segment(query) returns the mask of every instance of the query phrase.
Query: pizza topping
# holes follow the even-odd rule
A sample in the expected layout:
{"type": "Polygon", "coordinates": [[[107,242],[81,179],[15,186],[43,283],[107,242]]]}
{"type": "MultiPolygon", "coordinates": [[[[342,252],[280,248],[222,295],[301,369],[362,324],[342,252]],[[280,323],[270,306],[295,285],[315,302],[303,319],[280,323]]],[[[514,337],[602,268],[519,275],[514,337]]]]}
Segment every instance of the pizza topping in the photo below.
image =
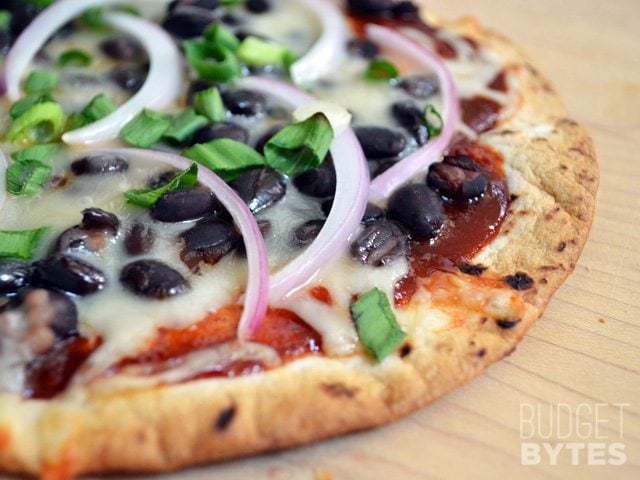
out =
{"type": "Polygon", "coordinates": [[[199,263],[203,262],[210,265],[214,265],[239,245],[241,239],[235,229],[231,225],[217,220],[211,219],[199,223],[195,226],[181,234],[180,237],[184,242],[184,247],[180,254],[181,258],[191,270],[197,270],[199,263]]]}
{"type": "Polygon", "coordinates": [[[203,8],[193,7],[190,5],[184,5],[180,4],[171,9],[167,16],[162,23],[164,29],[173,35],[181,39],[189,39],[201,36],[210,24],[215,20],[215,16],[203,8]]]}
{"type": "Polygon", "coordinates": [[[377,266],[387,265],[396,259],[407,255],[409,251],[409,242],[406,234],[395,222],[384,219],[376,221],[370,222],[365,229],[361,232],[356,240],[351,246],[351,254],[361,263],[366,265],[377,266]]]}
{"type": "Polygon", "coordinates": [[[410,75],[401,78],[397,84],[398,87],[402,89],[411,96],[417,99],[427,99],[435,95],[439,92],[439,85],[438,78],[434,76],[416,75],[410,75]]]}
{"type": "Polygon", "coordinates": [[[290,244],[295,248],[301,248],[306,247],[312,243],[317,238],[325,223],[325,220],[319,219],[315,219],[306,222],[294,229],[291,235],[290,244]]]}
{"type": "Polygon", "coordinates": [[[264,112],[266,107],[266,97],[261,93],[245,89],[241,89],[225,92],[222,96],[226,108],[233,114],[247,116],[254,116],[264,112]]]}
{"type": "Polygon", "coordinates": [[[107,237],[115,237],[118,232],[120,223],[118,219],[115,215],[100,209],[94,208],[83,210],[83,219],[81,224],[70,228],[62,232],[54,244],[53,251],[59,253],[65,253],[71,250],[78,250],[82,249],[92,252],[96,252],[103,249],[107,243],[107,237]]]}
{"type": "Polygon", "coordinates": [[[32,258],[37,247],[40,241],[47,231],[45,227],[35,229],[15,231],[17,230],[8,231],[4,230],[0,231],[0,258],[14,258],[26,260],[32,258]]]}
{"type": "Polygon", "coordinates": [[[366,349],[375,356],[376,360],[381,361],[394,352],[404,340],[406,335],[399,326],[387,297],[381,290],[374,288],[357,299],[351,306],[351,312],[355,322],[359,338],[366,349]]]}
{"type": "Polygon", "coordinates": [[[111,80],[123,90],[133,93],[138,91],[142,86],[148,74],[148,71],[146,67],[136,66],[126,66],[124,67],[117,67],[112,70],[109,76],[111,80]]]}
{"type": "Polygon", "coordinates": [[[519,324],[521,320],[517,319],[513,320],[514,319],[498,319],[497,321],[496,319],[496,324],[502,329],[508,330],[513,328],[519,324]]]}
{"type": "Polygon", "coordinates": [[[144,49],[135,39],[123,36],[107,38],[100,43],[100,50],[107,56],[115,60],[128,61],[141,61],[144,57],[144,49]]]}
{"type": "Polygon", "coordinates": [[[389,201],[389,216],[398,221],[407,228],[412,235],[419,239],[429,239],[437,236],[446,219],[442,203],[440,199],[435,192],[425,185],[416,184],[412,184],[401,188],[392,195],[389,201]]]}
{"type": "Polygon", "coordinates": [[[523,272],[518,272],[513,275],[506,276],[504,280],[510,287],[516,290],[527,290],[533,287],[534,281],[529,275],[523,272]]]}
{"type": "Polygon", "coordinates": [[[378,46],[370,40],[366,39],[355,38],[350,40],[347,45],[347,49],[350,54],[361,57],[367,59],[372,59],[378,56],[380,50],[378,46]]]}
{"type": "Polygon", "coordinates": [[[163,263],[155,260],[139,260],[126,265],[123,269],[120,275],[120,282],[129,290],[135,294],[148,298],[161,300],[186,293],[190,288],[188,283],[184,277],[177,271],[163,263]]]}
{"type": "Polygon", "coordinates": [[[269,0],[247,0],[245,4],[245,8],[252,13],[257,14],[262,14],[268,12],[272,8],[271,4],[269,0]]]}
{"type": "Polygon", "coordinates": [[[127,254],[133,256],[143,255],[149,252],[153,247],[156,237],[155,230],[149,225],[142,223],[135,223],[126,233],[124,240],[124,246],[127,254]]]}
{"type": "Polygon", "coordinates": [[[356,127],[355,133],[367,159],[383,159],[397,156],[406,148],[407,142],[406,138],[400,133],[384,127],[375,127],[356,127]]]}
{"type": "Polygon", "coordinates": [[[221,122],[204,126],[196,131],[191,142],[193,144],[200,144],[207,143],[214,140],[226,138],[241,143],[248,143],[249,137],[249,132],[244,128],[236,124],[229,122],[221,122]]]}
{"type": "Polygon", "coordinates": [[[436,191],[445,197],[457,201],[469,201],[477,198],[485,192],[489,182],[487,175],[482,172],[479,168],[468,168],[468,162],[474,163],[472,160],[465,156],[460,157],[450,156],[446,156],[442,162],[435,163],[430,166],[427,181],[428,185],[436,191]],[[462,162],[458,162],[461,158],[462,162]]]}
{"type": "Polygon", "coordinates": [[[84,175],[101,175],[128,171],[129,166],[128,162],[123,158],[116,155],[108,154],[100,154],[83,157],[71,163],[71,170],[74,174],[79,176],[84,175]]]}
{"type": "Polygon", "coordinates": [[[151,217],[157,221],[173,223],[199,219],[214,211],[217,204],[216,199],[210,191],[193,188],[184,190],[170,191],[162,196],[152,207],[150,211],[151,217]]]}
{"type": "Polygon", "coordinates": [[[77,258],[62,254],[55,254],[46,259],[39,261],[34,264],[34,282],[35,284],[57,289],[70,293],[82,296],[94,294],[105,288],[107,281],[106,277],[102,271],[86,262],[77,258]]]}
{"type": "Polygon", "coordinates": [[[16,293],[30,284],[33,271],[29,263],[18,261],[2,261],[0,264],[0,295],[11,295],[16,293]]]}
{"type": "Polygon", "coordinates": [[[309,170],[295,177],[293,182],[297,189],[306,195],[317,198],[323,198],[335,196],[336,182],[336,172],[330,154],[323,163],[317,168],[309,170]]]}
{"type": "Polygon", "coordinates": [[[246,203],[251,211],[256,214],[272,206],[277,202],[283,199],[287,190],[287,185],[286,178],[281,174],[269,168],[264,168],[260,169],[253,169],[241,175],[231,183],[231,186],[246,203]]]}
{"type": "Polygon", "coordinates": [[[462,99],[460,103],[462,111],[462,118],[465,124],[472,128],[475,132],[480,133],[487,131],[495,127],[498,121],[501,108],[500,104],[494,100],[483,96],[477,96],[470,98],[462,99]]]}
{"type": "Polygon", "coordinates": [[[396,102],[391,107],[393,115],[397,122],[407,130],[414,138],[418,145],[424,145],[430,138],[429,130],[424,119],[424,112],[420,110],[416,103],[410,100],[408,101],[396,102]]]}

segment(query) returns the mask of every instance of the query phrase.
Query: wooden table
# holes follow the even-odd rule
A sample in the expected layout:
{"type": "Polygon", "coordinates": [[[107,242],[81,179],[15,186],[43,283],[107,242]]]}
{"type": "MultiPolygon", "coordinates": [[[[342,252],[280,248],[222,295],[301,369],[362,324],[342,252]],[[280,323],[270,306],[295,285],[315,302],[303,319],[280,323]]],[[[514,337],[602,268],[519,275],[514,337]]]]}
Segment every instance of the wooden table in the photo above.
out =
{"type": "Polygon", "coordinates": [[[551,80],[565,99],[572,115],[589,128],[596,142],[602,175],[597,214],[591,236],[574,274],[558,292],[546,312],[512,356],[490,368],[484,376],[431,406],[387,427],[291,451],[191,471],[161,478],[180,480],[311,479],[358,480],[362,479],[417,480],[436,478],[640,478],[640,0],[597,1],[593,0],[430,0],[430,8],[443,17],[471,14],[517,41],[551,80]],[[555,431],[548,442],[623,443],[628,460],[624,466],[588,466],[585,451],[580,452],[580,466],[572,466],[568,451],[561,452],[558,465],[552,465],[547,455],[538,466],[521,466],[521,443],[535,441],[521,438],[521,412],[524,420],[522,433],[527,435],[532,407],[536,422],[554,420],[555,431]],[[620,429],[620,412],[615,403],[625,403],[620,429]],[[571,434],[569,440],[561,440],[567,429],[571,434]],[[593,432],[597,419],[600,439],[593,432]],[[548,410],[560,404],[560,413],[548,410]],[[576,414],[582,429],[576,429],[576,414]]]}

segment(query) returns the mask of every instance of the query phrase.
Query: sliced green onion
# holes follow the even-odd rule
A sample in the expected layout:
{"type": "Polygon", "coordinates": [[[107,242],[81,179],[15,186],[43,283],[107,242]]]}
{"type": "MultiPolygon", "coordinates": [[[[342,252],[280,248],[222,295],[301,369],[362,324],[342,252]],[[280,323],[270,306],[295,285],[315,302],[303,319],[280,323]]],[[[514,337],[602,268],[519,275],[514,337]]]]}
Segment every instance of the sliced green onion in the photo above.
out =
{"type": "Polygon", "coordinates": [[[221,0],[221,5],[226,7],[231,8],[236,7],[244,3],[244,0],[221,0]]]}
{"type": "Polygon", "coordinates": [[[14,195],[21,196],[27,196],[34,195],[40,192],[44,184],[50,176],[52,170],[51,166],[39,161],[29,160],[18,162],[14,162],[6,169],[6,187],[8,192],[14,195]]]}
{"type": "Polygon", "coordinates": [[[226,28],[221,24],[215,23],[205,31],[205,39],[212,45],[218,47],[222,47],[234,52],[238,49],[240,42],[234,33],[230,30],[226,28]]]}
{"type": "Polygon", "coordinates": [[[7,134],[7,138],[10,142],[30,145],[37,143],[49,143],[58,139],[64,128],[64,113],[62,107],[58,104],[53,102],[37,103],[13,121],[12,125],[7,134]]]}
{"type": "Polygon", "coordinates": [[[148,148],[158,142],[171,125],[171,120],[169,116],[165,114],[145,109],[135,117],[121,130],[120,135],[122,140],[131,145],[143,148],[148,148]]]}
{"type": "Polygon", "coordinates": [[[40,8],[45,8],[52,4],[55,0],[27,0],[29,1],[27,2],[40,8]]]}
{"type": "Polygon", "coordinates": [[[317,167],[324,161],[334,137],[332,127],[324,114],[318,113],[303,121],[288,125],[273,136],[266,144],[264,150],[266,162],[273,169],[292,177],[296,176],[306,171],[317,167]]]}
{"type": "Polygon", "coordinates": [[[426,106],[423,120],[429,134],[429,138],[433,138],[439,136],[443,129],[444,125],[444,121],[441,115],[433,105],[430,104],[426,106]]]}
{"type": "Polygon", "coordinates": [[[188,62],[198,74],[200,78],[220,82],[228,82],[241,75],[240,66],[236,57],[230,49],[209,44],[203,41],[189,40],[183,43],[186,57],[188,62]]]}
{"type": "Polygon", "coordinates": [[[90,123],[88,119],[84,116],[82,112],[72,112],[68,117],[65,126],[64,131],[66,132],[78,129],[83,127],[90,123]]]}
{"type": "Polygon", "coordinates": [[[193,136],[195,132],[209,123],[208,119],[206,117],[199,115],[192,109],[188,109],[175,117],[169,129],[164,133],[164,137],[179,143],[183,143],[193,136]]]}
{"type": "Polygon", "coordinates": [[[395,79],[399,76],[399,71],[395,65],[386,59],[379,58],[371,61],[364,75],[365,79],[376,81],[387,81],[395,79]]]}
{"type": "Polygon", "coordinates": [[[351,311],[360,340],[366,349],[375,356],[376,360],[381,361],[396,350],[398,346],[402,343],[406,336],[398,324],[386,294],[380,290],[375,288],[360,296],[351,306],[351,311]]]}
{"type": "Polygon", "coordinates": [[[57,74],[53,72],[42,70],[36,70],[29,75],[25,83],[25,92],[28,94],[35,94],[37,95],[50,93],[54,90],[58,83],[59,79],[57,74]]]}
{"type": "Polygon", "coordinates": [[[41,145],[37,145],[13,152],[10,157],[16,162],[34,161],[43,162],[47,162],[59,149],[59,144],[43,144],[41,145]]]}
{"type": "Polygon", "coordinates": [[[59,67],[74,66],[85,67],[89,66],[92,62],[92,58],[90,54],[83,50],[79,49],[73,49],[63,52],[59,57],[57,63],[59,67]]]}
{"type": "Polygon", "coordinates": [[[35,105],[39,103],[52,102],[55,100],[53,98],[49,93],[41,95],[28,95],[19,100],[13,104],[10,110],[10,117],[14,120],[20,116],[28,110],[35,105]]]}
{"type": "Polygon", "coordinates": [[[12,16],[11,12],[7,10],[0,10],[0,30],[4,31],[8,29],[9,28],[12,16]]]}
{"type": "Polygon", "coordinates": [[[226,119],[226,110],[220,94],[217,88],[213,87],[196,93],[193,98],[193,102],[196,112],[207,117],[211,122],[220,122],[226,119]]]}
{"type": "Polygon", "coordinates": [[[146,189],[130,190],[124,193],[128,202],[135,205],[146,208],[150,208],[164,195],[169,192],[181,189],[189,188],[195,186],[197,182],[198,166],[194,163],[187,169],[179,172],[168,182],[160,187],[153,189],[146,189]]]}
{"type": "Polygon", "coordinates": [[[5,258],[15,258],[27,260],[32,258],[33,254],[41,239],[46,233],[48,229],[45,227],[36,229],[20,231],[0,231],[0,257],[5,258]]]}
{"type": "Polygon", "coordinates": [[[278,65],[284,63],[283,61],[288,50],[284,47],[273,42],[263,40],[253,36],[249,36],[241,43],[237,51],[238,58],[247,65],[256,66],[278,65]]]}
{"type": "Polygon", "coordinates": [[[183,156],[191,159],[203,165],[213,171],[226,181],[232,181],[244,172],[253,168],[262,167],[265,165],[265,160],[257,151],[243,143],[238,142],[230,139],[218,139],[207,143],[195,145],[189,149],[183,152],[183,156]]]}
{"type": "Polygon", "coordinates": [[[104,94],[100,94],[95,96],[83,110],[82,113],[89,123],[97,121],[107,116],[116,110],[116,107],[112,101],[104,94]]]}
{"type": "MultiPolygon", "coordinates": [[[[108,29],[103,19],[104,9],[103,7],[92,7],[87,9],[81,18],[82,23],[91,30],[98,31],[104,31],[108,29]]],[[[137,16],[141,16],[140,10],[130,5],[122,4],[114,7],[115,10],[137,16]]]]}

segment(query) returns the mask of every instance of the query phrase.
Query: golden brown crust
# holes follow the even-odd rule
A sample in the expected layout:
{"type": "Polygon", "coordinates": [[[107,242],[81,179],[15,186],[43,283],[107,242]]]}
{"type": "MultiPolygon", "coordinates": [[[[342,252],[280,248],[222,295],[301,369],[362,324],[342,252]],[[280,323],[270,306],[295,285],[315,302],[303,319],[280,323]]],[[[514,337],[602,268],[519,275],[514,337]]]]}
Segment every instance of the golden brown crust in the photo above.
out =
{"type": "Polygon", "coordinates": [[[0,395],[0,469],[40,474],[49,479],[63,479],[77,473],[119,471],[164,471],[188,465],[282,448],[383,424],[423,406],[479,374],[484,368],[511,352],[533,322],[540,315],[552,295],[574,267],[585,242],[593,216],[598,179],[598,170],[591,141],[583,129],[570,119],[550,86],[508,41],[481,28],[473,19],[463,19],[452,26],[503,57],[518,79],[522,105],[516,116],[482,138],[504,154],[510,189],[519,197],[512,202],[511,212],[498,238],[477,257],[495,275],[508,275],[522,270],[535,279],[535,286],[523,294],[530,307],[521,322],[511,329],[500,329],[492,322],[471,322],[424,342],[412,337],[412,351],[404,357],[394,357],[377,366],[359,358],[346,359],[308,358],[267,373],[239,379],[214,379],[114,395],[96,395],[83,400],[70,398],[47,402],[24,401],[8,395],[0,395]]]}

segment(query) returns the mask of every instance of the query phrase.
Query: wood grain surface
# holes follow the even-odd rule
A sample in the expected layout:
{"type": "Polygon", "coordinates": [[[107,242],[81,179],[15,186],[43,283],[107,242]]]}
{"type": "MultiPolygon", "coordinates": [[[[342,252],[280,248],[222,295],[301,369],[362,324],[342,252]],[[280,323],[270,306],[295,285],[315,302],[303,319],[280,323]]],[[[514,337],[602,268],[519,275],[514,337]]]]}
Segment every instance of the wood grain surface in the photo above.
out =
{"type": "Polygon", "coordinates": [[[572,115],[589,128],[596,142],[602,175],[597,214],[589,242],[574,274],[559,291],[544,315],[512,356],[490,368],[484,376],[427,408],[387,427],[286,452],[160,477],[164,480],[316,479],[323,480],[385,479],[418,480],[437,478],[580,478],[640,479],[640,0],[597,1],[593,0],[431,0],[428,6],[443,18],[470,14],[518,42],[563,96],[572,115]],[[572,465],[568,450],[561,450],[555,466],[544,451],[539,465],[522,466],[521,443],[546,441],[556,447],[560,443],[595,444],[592,463],[602,460],[596,450],[621,442],[627,459],[623,466],[589,465],[586,451],[579,450],[579,466],[572,465]],[[528,435],[532,411],[537,433],[534,439],[521,438],[528,435]]]}

